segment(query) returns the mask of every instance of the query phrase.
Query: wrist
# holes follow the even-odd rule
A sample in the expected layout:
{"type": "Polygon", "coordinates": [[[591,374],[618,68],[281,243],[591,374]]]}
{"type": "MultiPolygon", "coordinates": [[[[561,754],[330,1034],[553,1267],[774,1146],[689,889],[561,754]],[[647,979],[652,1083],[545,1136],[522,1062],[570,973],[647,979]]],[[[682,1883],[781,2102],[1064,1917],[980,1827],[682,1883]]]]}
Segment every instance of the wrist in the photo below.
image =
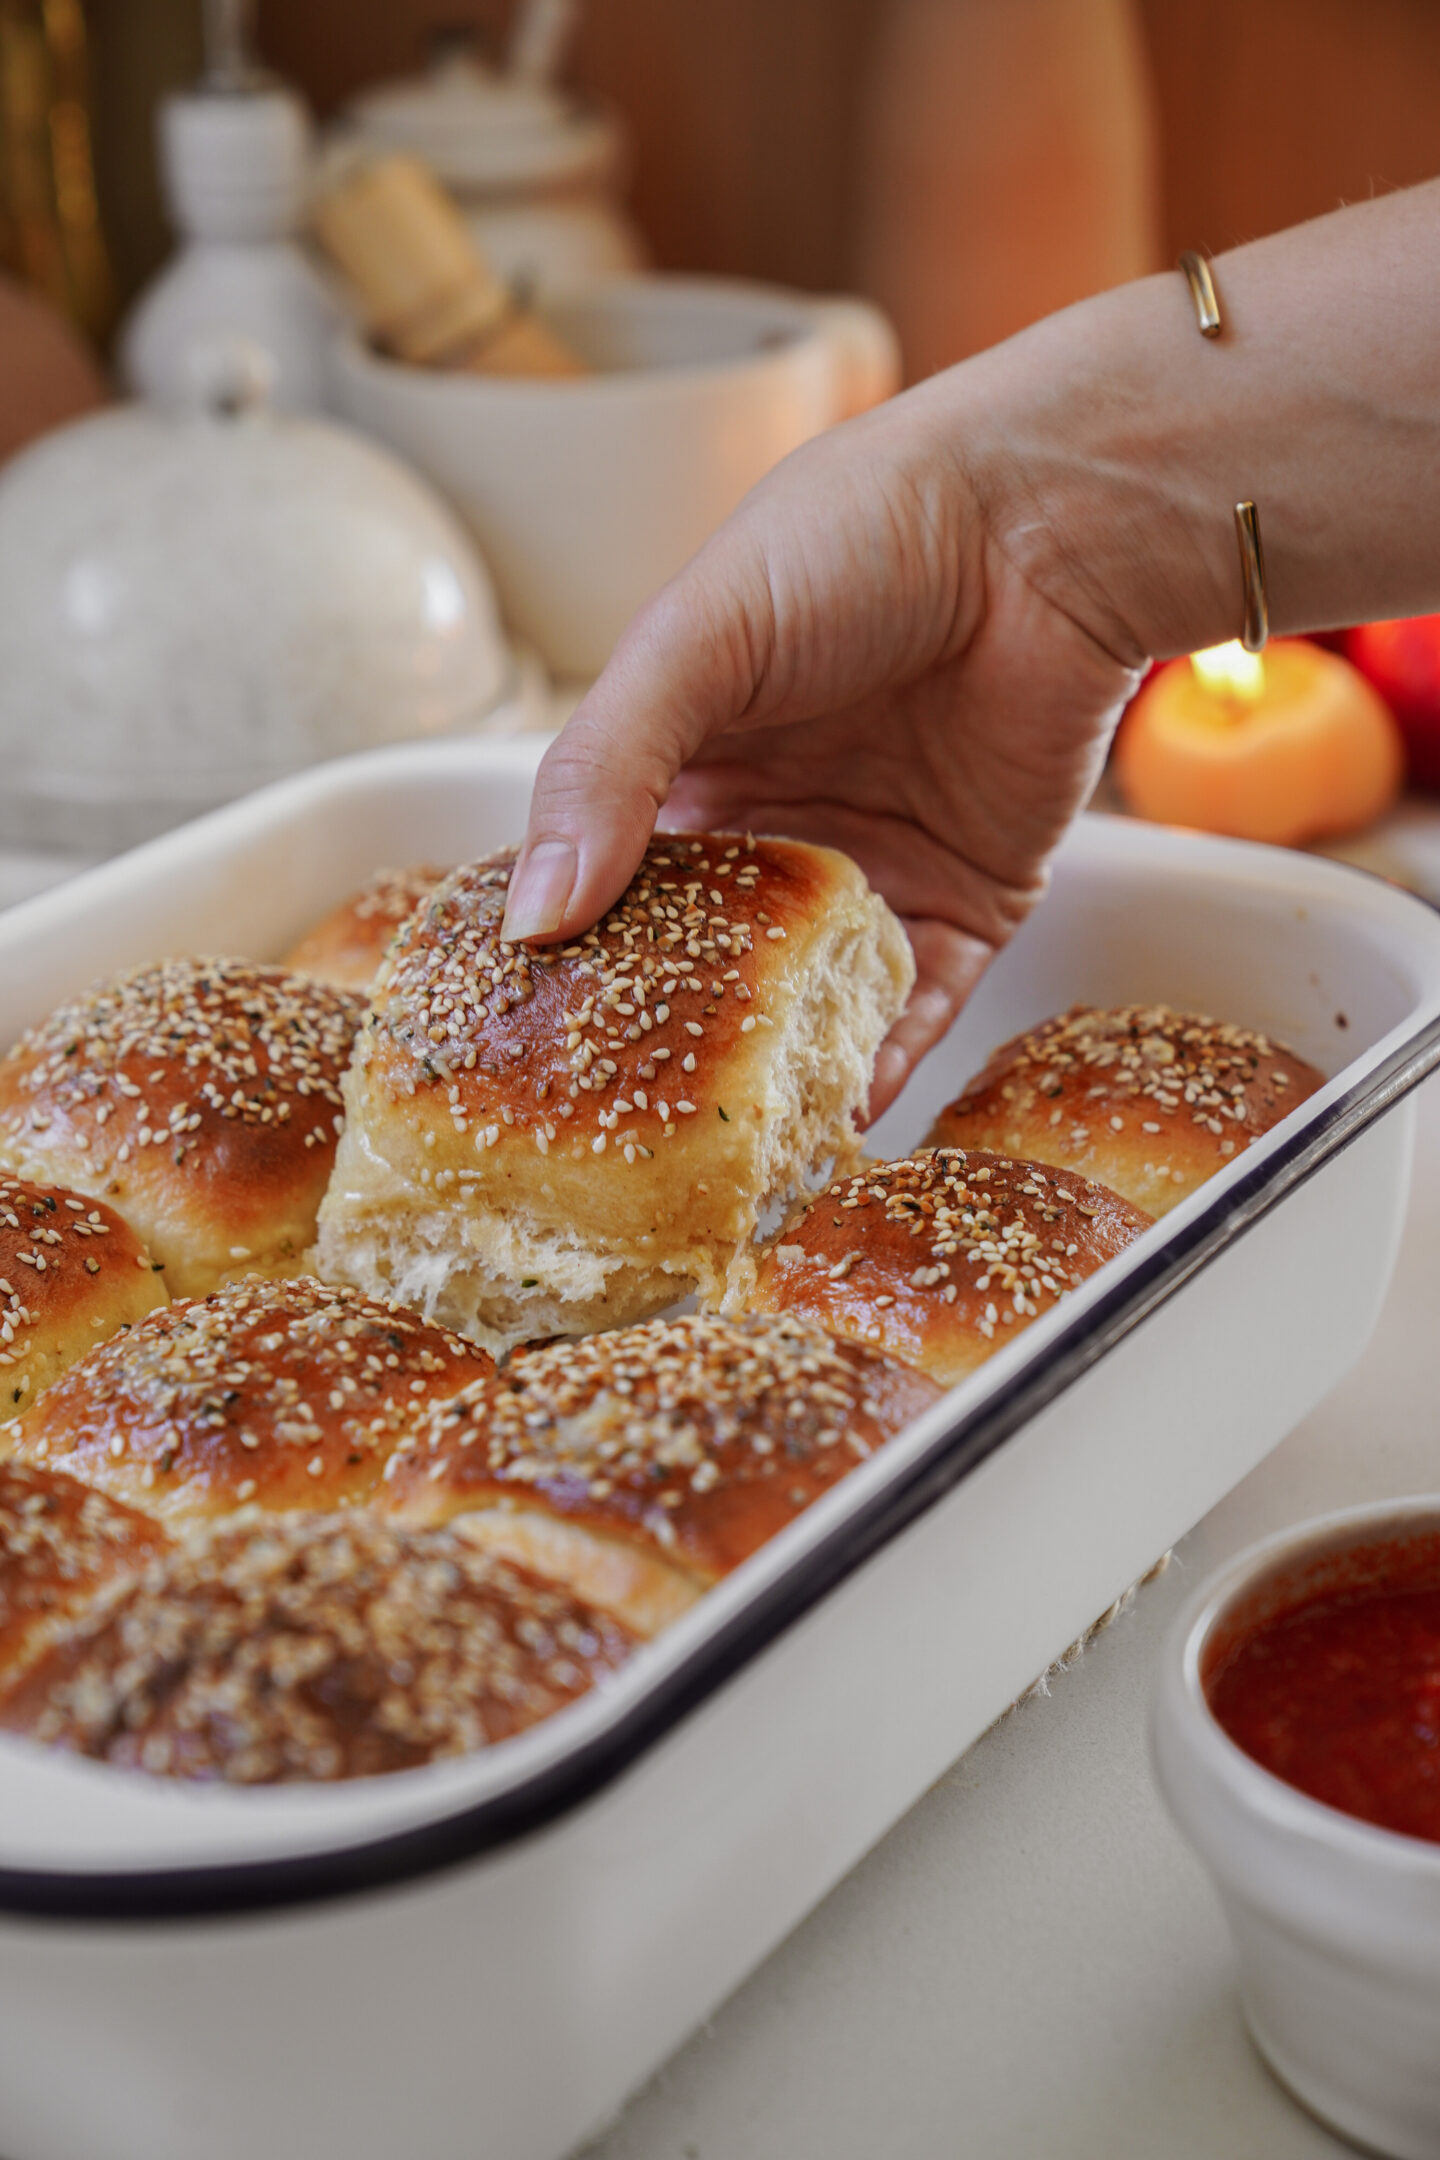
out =
{"type": "Polygon", "coordinates": [[[1178,271],[1135,282],[1052,317],[926,387],[945,402],[994,538],[1032,583],[1119,657],[1165,656],[1238,635],[1244,617],[1233,505],[1253,498],[1263,526],[1272,628],[1291,632],[1434,609],[1440,546],[1440,498],[1430,481],[1440,455],[1440,400],[1432,357],[1440,340],[1440,289],[1428,272],[1440,216],[1440,183],[1352,207],[1221,256],[1214,265],[1224,328],[1216,340],[1202,339],[1178,271]]]}
{"type": "Polygon", "coordinates": [[[953,371],[946,385],[958,442],[993,542],[1028,582],[1119,661],[1130,667],[1239,634],[1242,600],[1232,512],[1246,485],[1227,468],[1221,441],[1206,439],[1216,387],[1205,381],[1204,364],[1216,360],[1199,334],[1179,275],[1151,277],[1073,307],[953,371]]]}

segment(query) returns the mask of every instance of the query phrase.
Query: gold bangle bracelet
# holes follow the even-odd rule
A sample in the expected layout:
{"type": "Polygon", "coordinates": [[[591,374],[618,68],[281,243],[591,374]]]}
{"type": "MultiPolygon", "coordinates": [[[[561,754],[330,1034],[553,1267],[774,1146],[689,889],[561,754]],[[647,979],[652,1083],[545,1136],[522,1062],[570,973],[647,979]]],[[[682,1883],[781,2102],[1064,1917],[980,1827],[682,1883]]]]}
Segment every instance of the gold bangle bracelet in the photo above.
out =
{"type": "Polygon", "coordinates": [[[1244,605],[1244,626],[1240,642],[1249,653],[1258,654],[1264,649],[1269,635],[1268,596],[1257,506],[1253,500],[1236,503],[1234,515],[1240,554],[1244,605]]]}
{"type": "Polygon", "coordinates": [[[1195,313],[1197,326],[1203,336],[1213,339],[1221,334],[1222,322],[1218,298],[1209,262],[1197,252],[1188,250],[1179,255],[1179,266],[1186,280],[1195,313]]]}
{"type": "MultiPolygon", "coordinates": [[[[1234,517],[1240,557],[1244,611],[1244,625],[1240,640],[1245,650],[1257,654],[1263,650],[1269,635],[1268,598],[1257,505],[1252,499],[1234,504],[1234,517]]],[[[1210,340],[1220,336],[1223,327],[1218,295],[1209,262],[1196,251],[1186,250],[1179,256],[1179,267],[1185,278],[1201,335],[1210,340]]]]}

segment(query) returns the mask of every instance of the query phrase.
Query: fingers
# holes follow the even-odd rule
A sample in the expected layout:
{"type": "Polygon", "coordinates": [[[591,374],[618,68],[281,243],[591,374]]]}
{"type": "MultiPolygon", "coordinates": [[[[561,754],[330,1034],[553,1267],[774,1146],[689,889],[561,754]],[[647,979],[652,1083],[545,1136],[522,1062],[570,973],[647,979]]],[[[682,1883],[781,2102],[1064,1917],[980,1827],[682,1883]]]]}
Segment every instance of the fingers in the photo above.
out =
{"type": "Polygon", "coordinates": [[[753,696],[773,641],[768,582],[742,535],[714,542],[628,629],[610,662],[543,760],[536,780],[526,840],[510,884],[502,936],[511,943],[565,937],[591,925],[633,877],[675,775],[706,737],[740,717],[753,696]]]}
{"type": "Polygon", "coordinates": [[[898,1096],[917,1064],[948,1030],[995,954],[992,944],[935,920],[909,920],[906,924],[916,962],[917,979],[907,1005],[877,1055],[865,1123],[874,1123],[898,1096]]]}
{"type": "Polygon", "coordinates": [[[924,418],[917,422],[871,415],[829,432],[785,459],[626,632],[609,665],[541,764],[527,838],[511,882],[504,933],[509,940],[566,937],[594,922],[631,878],[677,771],[711,739],[737,729],[769,726],[849,705],[924,674],[942,654],[962,647],[978,603],[978,522],[940,436],[924,418]]]}

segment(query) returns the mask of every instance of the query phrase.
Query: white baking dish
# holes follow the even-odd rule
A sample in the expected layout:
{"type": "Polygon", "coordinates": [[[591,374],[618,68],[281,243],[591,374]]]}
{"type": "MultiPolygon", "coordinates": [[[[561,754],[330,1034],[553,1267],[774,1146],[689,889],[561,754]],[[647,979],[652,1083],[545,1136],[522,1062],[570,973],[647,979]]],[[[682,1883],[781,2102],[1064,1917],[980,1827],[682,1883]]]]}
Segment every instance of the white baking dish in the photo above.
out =
{"type": "MultiPolygon", "coordinates": [[[[552,2160],[605,2118],[1047,1662],[1289,1429],[1355,1359],[1377,1317],[1404,1213],[1411,1116],[1379,1117],[1440,1059],[1440,918],[1389,887],[1323,861],[1094,819],[1066,847],[1051,894],[876,1134],[881,1150],[909,1146],[991,1043],[1072,1000],[1169,999],[1270,1028],[1335,1077],[1323,1091],[742,1568],[607,1688],[534,1732],[456,1765],[329,1789],[231,1793],[184,1790],[0,1742],[0,2149],[8,2160],[236,2160],[293,2154],[325,2160],[552,2160]]],[[[93,974],[160,953],[204,949],[271,955],[376,863],[476,854],[520,832],[535,750],[507,744],[441,744],[354,759],[264,792],[0,918],[0,1033],[7,1037],[93,974]]]]}

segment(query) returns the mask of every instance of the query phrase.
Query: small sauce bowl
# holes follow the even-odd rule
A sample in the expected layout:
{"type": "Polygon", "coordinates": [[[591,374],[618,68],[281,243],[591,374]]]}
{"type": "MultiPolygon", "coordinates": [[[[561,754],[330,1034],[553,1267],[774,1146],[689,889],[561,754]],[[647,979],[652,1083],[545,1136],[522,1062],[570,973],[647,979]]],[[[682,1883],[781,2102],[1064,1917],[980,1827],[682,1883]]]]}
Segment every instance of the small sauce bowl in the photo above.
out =
{"type": "MultiPolygon", "coordinates": [[[[1384,1829],[1323,1803],[1271,1773],[1230,1738],[1209,1706],[1205,1682],[1230,1647],[1310,1598],[1384,1583],[1384,1548],[1433,1544],[1440,1585],[1440,1494],[1351,1508],[1286,1531],[1246,1551],[1206,1582],[1180,1616],[1165,1646],[1150,1735],[1155,1769],[1165,1802],[1215,1879],[1236,1946],[1245,2016],[1257,2047],[1279,2078],[1305,2106],[1344,2135],[1394,2160],[1434,2160],[1440,2153],[1440,1843],[1384,1829]]],[[[1397,1579],[1408,1586],[1415,1572],[1401,1564],[1397,1579]]]]}

